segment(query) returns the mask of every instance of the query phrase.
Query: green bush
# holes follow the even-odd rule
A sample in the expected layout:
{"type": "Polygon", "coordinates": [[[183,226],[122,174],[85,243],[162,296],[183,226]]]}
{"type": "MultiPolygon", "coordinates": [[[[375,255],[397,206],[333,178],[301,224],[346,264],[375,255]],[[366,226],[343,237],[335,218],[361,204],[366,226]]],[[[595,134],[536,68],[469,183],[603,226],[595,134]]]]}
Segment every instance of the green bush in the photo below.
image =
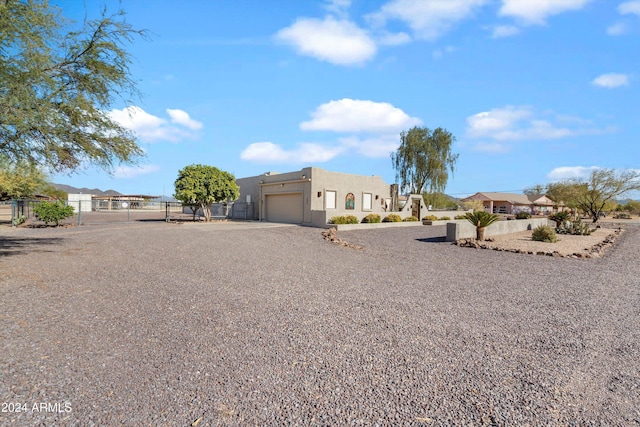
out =
{"type": "Polygon", "coordinates": [[[562,226],[562,224],[570,218],[570,213],[566,211],[562,211],[551,214],[548,218],[556,223],[556,227],[558,228],[562,226]]]}
{"type": "Polygon", "coordinates": [[[420,220],[418,218],[414,216],[409,216],[411,217],[407,217],[402,220],[404,222],[415,222],[420,220]]]}
{"type": "Polygon", "coordinates": [[[22,215],[20,215],[16,217],[15,216],[13,224],[14,226],[18,226],[22,224],[27,220],[26,216],[22,215]]]}
{"type": "Polygon", "coordinates": [[[584,223],[580,220],[575,220],[577,221],[567,222],[563,223],[561,226],[556,228],[556,232],[559,234],[574,235],[590,235],[593,230],[588,226],[590,224],[584,223]]]}
{"type": "Polygon", "coordinates": [[[434,215],[429,215],[424,217],[423,216],[423,220],[435,221],[439,219],[434,215]]]}
{"type": "Polygon", "coordinates": [[[44,222],[48,225],[50,223],[55,223],[55,226],[58,226],[60,221],[66,218],[74,216],[74,210],[72,206],[66,206],[61,202],[57,201],[55,202],[41,202],[33,208],[34,213],[36,218],[44,222]]]}
{"type": "Polygon", "coordinates": [[[631,219],[631,218],[630,214],[626,213],[618,213],[613,216],[614,219],[631,219]]]}
{"type": "Polygon", "coordinates": [[[338,225],[345,224],[358,224],[359,222],[357,217],[352,215],[348,215],[346,216],[335,216],[331,218],[330,217],[329,223],[338,225]]]}
{"type": "Polygon", "coordinates": [[[552,227],[546,225],[542,225],[534,229],[532,235],[532,240],[542,242],[553,243],[557,242],[556,233],[552,227]]]}
{"type": "Polygon", "coordinates": [[[379,223],[381,222],[381,218],[379,214],[370,214],[363,218],[361,222],[364,223],[379,223]]]}
{"type": "Polygon", "coordinates": [[[440,217],[440,220],[450,220],[452,219],[448,216],[444,216],[440,217]]]}
{"type": "Polygon", "coordinates": [[[529,219],[531,216],[529,212],[521,211],[522,212],[517,212],[515,216],[516,219],[529,219]]]}
{"type": "Polygon", "coordinates": [[[393,214],[393,213],[388,215],[381,221],[384,222],[402,222],[402,218],[397,214],[393,214]]]}
{"type": "Polygon", "coordinates": [[[453,218],[456,220],[462,220],[466,219],[466,216],[464,215],[457,215],[453,218]]]}

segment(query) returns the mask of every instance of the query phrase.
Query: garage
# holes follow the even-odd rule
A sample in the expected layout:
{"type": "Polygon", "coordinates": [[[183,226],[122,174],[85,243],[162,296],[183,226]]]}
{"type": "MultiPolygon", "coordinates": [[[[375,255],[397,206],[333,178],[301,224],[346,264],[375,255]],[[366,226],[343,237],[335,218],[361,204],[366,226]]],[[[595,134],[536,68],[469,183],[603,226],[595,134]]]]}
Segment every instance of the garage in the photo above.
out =
{"type": "Polygon", "coordinates": [[[284,194],[270,194],[265,196],[265,220],[271,222],[293,223],[298,224],[303,222],[303,200],[302,193],[288,193],[284,194]]]}

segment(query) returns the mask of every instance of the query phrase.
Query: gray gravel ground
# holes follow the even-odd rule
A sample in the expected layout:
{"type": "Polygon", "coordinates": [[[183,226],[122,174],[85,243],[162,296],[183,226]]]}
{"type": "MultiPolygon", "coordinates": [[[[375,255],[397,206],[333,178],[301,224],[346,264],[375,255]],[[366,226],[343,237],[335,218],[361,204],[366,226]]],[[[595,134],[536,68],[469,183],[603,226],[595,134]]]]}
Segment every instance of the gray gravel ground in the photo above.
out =
{"type": "Polygon", "coordinates": [[[460,248],[441,241],[442,227],[418,227],[340,232],[340,238],[366,247],[360,251],[324,242],[319,229],[299,227],[246,228],[219,224],[137,223],[57,229],[0,229],[0,425],[87,426],[365,425],[466,426],[632,426],[640,423],[640,228],[630,227],[603,258],[590,260],[564,259],[460,248]]]}

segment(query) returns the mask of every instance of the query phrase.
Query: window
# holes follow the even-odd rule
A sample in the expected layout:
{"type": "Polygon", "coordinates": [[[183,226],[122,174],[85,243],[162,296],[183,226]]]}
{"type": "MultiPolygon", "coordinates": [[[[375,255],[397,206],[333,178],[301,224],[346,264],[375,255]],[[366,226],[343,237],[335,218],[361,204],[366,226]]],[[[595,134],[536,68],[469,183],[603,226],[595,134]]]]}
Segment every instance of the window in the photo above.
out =
{"type": "Polygon", "coordinates": [[[328,209],[336,209],[336,191],[325,191],[325,208],[328,209]]]}
{"type": "Polygon", "coordinates": [[[372,210],[372,194],[370,193],[363,193],[363,201],[362,208],[364,211],[368,211],[372,210]]]}

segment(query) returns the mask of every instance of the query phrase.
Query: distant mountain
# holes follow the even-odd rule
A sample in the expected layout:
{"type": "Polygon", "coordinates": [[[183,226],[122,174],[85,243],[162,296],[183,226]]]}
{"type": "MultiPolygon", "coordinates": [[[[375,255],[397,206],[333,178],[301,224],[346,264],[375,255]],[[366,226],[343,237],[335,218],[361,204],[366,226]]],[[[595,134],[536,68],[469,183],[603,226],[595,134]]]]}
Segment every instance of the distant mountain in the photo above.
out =
{"type": "Polygon", "coordinates": [[[54,182],[53,186],[57,189],[71,194],[76,194],[80,193],[85,194],[89,194],[97,196],[120,196],[123,194],[112,189],[104,191],[99,189],[79,188],[63,184],[55,184],[54,182]]]}

